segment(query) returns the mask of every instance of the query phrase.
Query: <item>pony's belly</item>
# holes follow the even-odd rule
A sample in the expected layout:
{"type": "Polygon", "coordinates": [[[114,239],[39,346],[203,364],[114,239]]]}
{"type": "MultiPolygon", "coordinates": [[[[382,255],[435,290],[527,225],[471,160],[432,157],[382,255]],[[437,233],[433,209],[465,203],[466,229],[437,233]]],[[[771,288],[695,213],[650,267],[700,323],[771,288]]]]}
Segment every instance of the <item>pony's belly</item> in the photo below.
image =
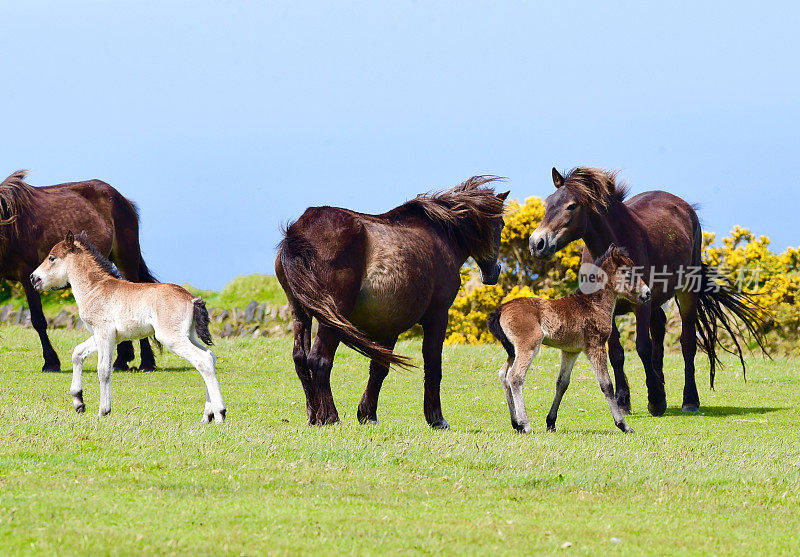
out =
{"type": "Polygon", "coordinates": [[[360,292],[350,318],[352,323],[371,338],[381,340],[394,336],[410,328],[421,318],[422,312],[420,300],[409,299],[394,292],[382,292],[374,290],[370,285],[364,285],[360,292]]]}
{"type": "Polygon", "coordinates": [[[154,335],[154,328],[148,323],[133,320],[129,321],[120,321],[116,323],[116,333],[117,341],[134,340],[152,336],[154,335]]]}

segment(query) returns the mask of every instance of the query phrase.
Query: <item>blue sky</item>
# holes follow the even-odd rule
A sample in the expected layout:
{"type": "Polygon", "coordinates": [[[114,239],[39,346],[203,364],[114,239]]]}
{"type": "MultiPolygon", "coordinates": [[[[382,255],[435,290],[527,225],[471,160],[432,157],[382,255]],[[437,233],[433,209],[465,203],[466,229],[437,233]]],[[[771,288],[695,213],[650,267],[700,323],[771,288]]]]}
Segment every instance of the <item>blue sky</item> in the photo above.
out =
{"type": "Polygon", "coordinates": [[[444,188],[480,172],[506,176],[514,198],[551,193],[550,168],[589,165],[620,168],[635,192],[663,188],[701,205],[704,228],[724,234],[736,223],[772,237],[774,249],[800,244],[795,213],[800,196],[800,69],[799,8],[794,3],[685,2],[279,2],[24,2],[0,4],[0,104],[3,132],[0,136],[0,174],[28,167],[35,186],[89,178],[103,178],[141,206],[142,244],[147,262],[162,280],[218,289],[239,273],[271,273],[281,224],[298,217],[307,206],[327,204],[380,213],[426,190],[444,188]]]}

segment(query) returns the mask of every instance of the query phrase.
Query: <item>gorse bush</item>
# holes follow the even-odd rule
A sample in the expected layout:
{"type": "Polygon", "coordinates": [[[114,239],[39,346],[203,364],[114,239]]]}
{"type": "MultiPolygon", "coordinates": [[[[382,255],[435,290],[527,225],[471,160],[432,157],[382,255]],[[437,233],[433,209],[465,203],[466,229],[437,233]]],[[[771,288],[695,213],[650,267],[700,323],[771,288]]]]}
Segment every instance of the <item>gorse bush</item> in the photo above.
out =
{"type": "MultiPolygon", "coordinates": [[[[577,288],[583,242],[577,241],[564,248],[550,261],[537,260],[531,256],[528,247],[529,236],[542,220],[545,210],[541,198],[529,197],[523,205],[514,200],[509,202],[500,246],[500,260],[503,270],[497,285],[489,286],[481,284],[475,265],[469,262],[461,271],[462,287],[451,309],[446,344],[473,344],[495,341],[486,326],[487,317],[504,301],[523,296],[554,298],[569,294],[577,288]]],[[[704,233],[702,258],[704,262],[716,268],[718,273],[755,295],[755,299],[762,309],[762,316],[766,322],[770,347],[774,349],[787,349],[797,353],[795,346],[785,341],[796,341],[800,324],[800,248],[790,248],[780,255],[769,250],[769,237],[753,235],[750,230],[736,226],[729,237],[722,239],[722,244],[717,246],[715,233],[704,233]]],[[[678,313],[674,307],[668,312],[670,321],[668,328],[675,341],[680,330],[678,313]]],[[[624,338],[633,335],[632,317],[619,318],[619,327],[624,338]]]]}

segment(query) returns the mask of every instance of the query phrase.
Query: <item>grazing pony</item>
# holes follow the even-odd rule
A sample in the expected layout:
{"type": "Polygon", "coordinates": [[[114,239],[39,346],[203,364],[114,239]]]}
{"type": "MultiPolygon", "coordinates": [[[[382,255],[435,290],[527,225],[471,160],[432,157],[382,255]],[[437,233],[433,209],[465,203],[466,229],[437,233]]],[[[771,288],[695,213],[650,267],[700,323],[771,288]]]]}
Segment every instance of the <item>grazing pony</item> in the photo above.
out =
{"type": "Polygon", "coordinates": [[[579,291],[565,297],[551,300],[528,297],[514,299],[500,306],[489,318],[488,325],[490,330],[508,352],[508,361],[499,369],[499,376],[506,394],[512,425],[516,430],[526,433],[531,431],[523,397],[523,386],[529,366],[543,344],[560,349],[562,353],[554,400],[546,420],[548,430],[554,431],[558,408],[569,384],[571,371],[580,353],[585,352],[590,361],[601,390],[605,396],[616,426],[626,433],[633,433],[618,406],[607,369],[607,356],[605,345],[611,333],[614,309],[618,297],[634,304],[648,303],[651,296],[649,288],[637,274],[632,273],[633,262],[613,244],[594,264],[595,268],[579,291]]]}
{"type": "MultiPolygon", "coordinates": [[[[32,187],[25,182],[26,171],[17,171],[0,183],[0,277],[18,281],[23,285],[31,315],[31,321],[40,338],[44,360],[43,371],[56,372],[60,370],[59,359],[47,336],[47,323],[42,310],[40,298],[30,283],[29,276],[56,243],[60,241],[68,230],[85,230],[105,256],[110,257],[125,278],[134,282],[156,282],[142,258],[139,242],[139,223],[136,206],[107,183],[97,180],[67,183],[43,187],[32,187]]],[[[114,369],[125,370],[134,356],[131,342],[127,341],[119,345],[114,369]]],[[[146,338],[141,340],[141,370],[155,369],[154,355],[146,338]]]]}
{"type": "Polygon", "coordinates": [[[93,334],[90,338],[76,347],[73,353],[73,376],[70,391],[75,409],[79,414],[85,411],[82,387],[83,362],[91,353],[98,352],[97,370],[100,383],[99,416],[107,415],[111,410],[111,359],[114,347],[120,341],[146,338],[151,336],[168,349],[191,363],[201,374],[205,383],[206,397],[203,421],[208,422],[213,419],[220,424],[224,420],[226,411],[215,372],[216,355],[197,340],[198,335],[207,346],[213,343],[208,329],[209,317],[203,301],[178,285],[157,283],[153,284],[133,283],[120,278],[111,263],[89,240],[84,232],[75,237],[68,231],[65,239],[54,246],[47,257],[30,276],[30,282],[37,291],[56,289],[71,285],[81,318],[93,334]]]}
{"type": "MultiPolygon", "coordinates": [[[[597,168],[578,167],[563,176],[553,167],[551,175],[557,191],[545,199],[545,215],[529,240],[530,253],[537,258],[551,258],[556,252],[578,238],[584,241],[583,261],[591,261],[603,254],[612,243],[625,248],[651,288],[653,301],[635,307],[623,299],[616,307],[615,316],[635,311],[636,321],[636,349],[644,367],[648,392],[648,411],[655,416],[662,415],[666,409],[663,369],[663,360],[666,317],[662,305],[674,296],[677,300],[682,322],[681,344],[685,367],[682,411],[698,412],[700,403],[696,385],[694,360],[698,342],[709,358],[711,387],[714,383],[715,366],[719,361],[716,351],[717,343],[723,350],[731,351],[719,342],[718,321],[732,337],[744,370],[743,354],[735,333],[737,319],[751,332],[763,351],[762,335],[763,325],[758,306],[748,294],[734,289],[734,285],[714,276],[713,270],[701,262],[702,230],[695,209],[684,200],[664,191],[650,191],[639,194],[626,201],[627,185],[616,183],[616,173],[597,168]]],[[[630,389],[623,369],[624,354],[617,325],[613,323],[608,349],[615,375],[617,403],[624,412],[630,413],[630,389]]]]}
{"type": "Polygon", "coordinates": [[[449,426],[442,413],[440,398],[442,348],[448,321],[448,310],[460,289],[460,268],[470,256],[477,262],[484,284],[496,284],[499,274],[498,254],[503,221],[504,202],[509,192],[497,195],[487,186],[497,177],[476,176],[447,191],[419,196],[384,214],[370,215],[333,207],[311,207],[286,230],[275,263],[276,273],[293,310],[294,342],[293,361],[306,395],[309,424],[331,424],[339,419],[331,391],[330,375],[336,349],[341,341],[370,359],[369,380],[357,412],[360,423],[376,423],[378,395],[391,363],[408,367],[408,359],[392,352],[399,335],[417,323],[423,327],[424,389],[424,415],[431,427],[445,429],[449,426]],[[312,349],[311,344],[311,318],[319,320],[319,329],[312,349]]]}

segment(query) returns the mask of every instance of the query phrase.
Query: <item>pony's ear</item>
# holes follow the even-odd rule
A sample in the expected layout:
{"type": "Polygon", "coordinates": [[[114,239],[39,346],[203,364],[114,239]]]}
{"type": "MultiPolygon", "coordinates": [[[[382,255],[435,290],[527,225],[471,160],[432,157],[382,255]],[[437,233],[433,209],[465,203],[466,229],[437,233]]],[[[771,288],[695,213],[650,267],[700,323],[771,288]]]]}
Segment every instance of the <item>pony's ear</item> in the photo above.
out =
{"type": "Polygon", "coordinates": [[[510,194],[510,190],[499,194],[497,194],[497,197],[502,200],[505,201],[509,194],[510,194]]]}
{"type": "Polygon", "coordinates": [[[560,173],[554,166],[552,169],[552,176],[554,184],[556,188],[560,188],[564,183],[564,178],[560,173]]]}
{"type": "Polygon", "coordinates": [[[621,253],[618,248],[614,243],[612,243],[609,248],[609,249],[611,253],[612,260],[616,261],[614,262],[618,262],[621,258],[621,253]]]}
{"type": "Polygon", "coordinates": [[[75,249],[75,245],[74,241],[75,239],[72,230],[68,231],[65,238],[65,242],[66,246],[69,251],[73,251],[75,249]]]}

